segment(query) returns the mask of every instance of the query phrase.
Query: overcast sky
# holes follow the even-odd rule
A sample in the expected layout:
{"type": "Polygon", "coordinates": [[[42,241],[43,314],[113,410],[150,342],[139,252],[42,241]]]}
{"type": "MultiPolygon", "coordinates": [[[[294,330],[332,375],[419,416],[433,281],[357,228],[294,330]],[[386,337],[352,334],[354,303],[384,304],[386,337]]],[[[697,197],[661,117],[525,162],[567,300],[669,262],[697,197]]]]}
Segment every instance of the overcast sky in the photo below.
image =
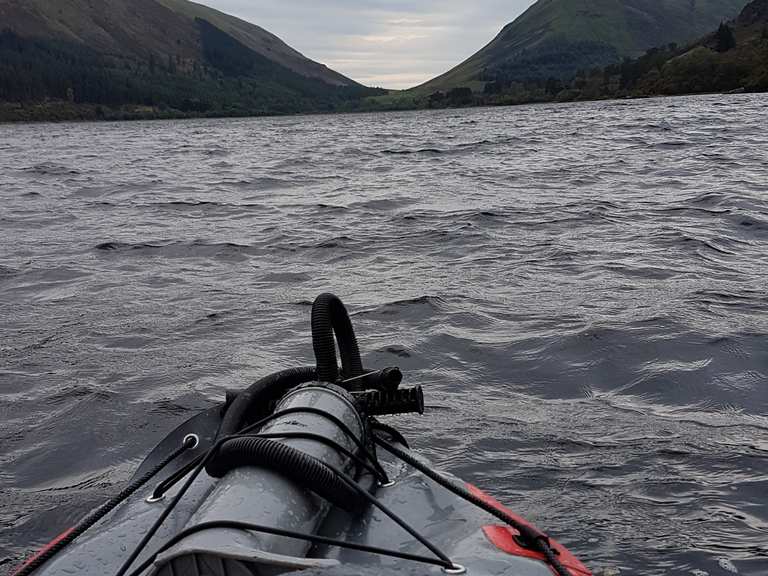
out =
{"type": "Polygon", "coordinates": [[[256,24],[275,34],[308,57],[320,62],[366,85],[394,88],[412,87],[449,69],[487,44],[504,26],[525,10],[535,0],[196,0],[256,24]]]}

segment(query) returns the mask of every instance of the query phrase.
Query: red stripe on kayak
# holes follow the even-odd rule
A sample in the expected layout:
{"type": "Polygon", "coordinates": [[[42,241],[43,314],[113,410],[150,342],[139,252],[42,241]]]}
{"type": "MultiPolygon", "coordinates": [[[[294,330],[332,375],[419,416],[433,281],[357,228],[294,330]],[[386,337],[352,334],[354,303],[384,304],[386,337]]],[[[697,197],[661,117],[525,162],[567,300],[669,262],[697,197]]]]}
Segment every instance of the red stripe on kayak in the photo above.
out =
{"type": "Polygon", "coordinates": [[[47,552],[57,544],[68,536],[73,532],[74,528],[69,528],[57,536],[28,559],[13,572],[12,576],[14,576],[38,558],[47,552]]]}
{"type": "MultiPolygon", "coordinates": [[[[547,559],[543,554],[523,547],[518,543],[515,537],[521,535],[517,530],[509,526],[487,525],[482,528],[489,541],[499,549],[511,555],[539,560],[546,563],[547,559]]],[[[574,576],[592,576],[591,571],[567,549],[550,537],[549,542],[553,550],[557,553],[559,562],[574,576]]],[[[534,527],[531,523],[511,511],[494,498],[475,486],[468,483],[467,485],[470,492],[491,506],[509,515],[522,525],[534,527]]]]}

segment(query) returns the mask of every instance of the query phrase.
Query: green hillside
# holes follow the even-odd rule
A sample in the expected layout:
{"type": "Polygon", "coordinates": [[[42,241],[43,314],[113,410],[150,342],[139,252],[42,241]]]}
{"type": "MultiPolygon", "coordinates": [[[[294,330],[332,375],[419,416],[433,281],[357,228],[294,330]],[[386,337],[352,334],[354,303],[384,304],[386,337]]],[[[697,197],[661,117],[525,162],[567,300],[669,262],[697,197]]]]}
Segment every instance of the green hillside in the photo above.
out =
{"type": "Polygon", "coordinates": [[[749,91],[760,92],[768,91],[768,0],[753,0],[735,20],[720,25],[718,29],[683,49],[659,49],[650,51],[641,58],[605,68],[576,78],[572,87],[560,94],[560,99],[580,99],[659,95],[671,95],[714,92],[749,91]]]}
{"type": "Polygon", "coordinates": [[[158,116],[276,114],[344,109],[361,97],[377,93],[307,58],[264,29],[206,7],[181,0],[0,0],[0,120],[158,116]]]}
{"type": "Polygon", "coordinates": [[[652,47],[674,43],[683,44],[699,37],[716,27],[720,22],[735,17],[748,0],[539,0],[517,19],[505,27],[491,43],[457,67],[417,88],[420,93],[444,90],[463,85],[479,88],[491,81],[505,82],[552,78],[566,81],[578,70],[613,64],[627,57],[637,57],[652,47]]]}
{"type": "Polygon", "coordinates": [[[365,102],[370,109],[440,108],[485,105],[512,105],[539,102],[561,102],[723,92],[768,92],[768,0],[752,0],[735,19],[722,23],[709,33],[686,45],[667,44],[647,50],[642,56],[606,66],[581,70],[568,80],[560,80],[553,77],[487,82],[481,92],[473,92],[468,86],[456,87],[446,91],[424,92],[411,91],[370,98],[365,102]]]}

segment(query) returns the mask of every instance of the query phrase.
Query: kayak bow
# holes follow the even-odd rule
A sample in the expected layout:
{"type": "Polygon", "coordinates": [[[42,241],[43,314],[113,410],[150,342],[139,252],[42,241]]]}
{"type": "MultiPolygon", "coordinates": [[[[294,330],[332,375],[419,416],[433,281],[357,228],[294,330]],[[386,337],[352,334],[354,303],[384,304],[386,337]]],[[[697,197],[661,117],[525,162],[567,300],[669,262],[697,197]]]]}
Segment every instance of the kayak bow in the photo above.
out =
{"type": "Polygon", "coordinates": [[[149,454],[124,490],[56,538],[19,568],[15,576],[73,574],[88,576],[234,576],[275,575],[304,569],[331,570],[335,567],[372,568],[381,573],[423,566],[425,573],[538,576],[592,576],[589,570],[562,545],[476,487],[438,470],[411,449],[401,433],[378,420],[385,415],[424,412],[422,387],[401,388],[402,373],[396,366],[374,371],[364,369],[348,311],[337,297],[325,293],[315,301],[312,311],[312,337],[317,366],[281,371],[261,379],[240,392],[228,394],[225,402],[191,418],[170,434],[149,454]]]}

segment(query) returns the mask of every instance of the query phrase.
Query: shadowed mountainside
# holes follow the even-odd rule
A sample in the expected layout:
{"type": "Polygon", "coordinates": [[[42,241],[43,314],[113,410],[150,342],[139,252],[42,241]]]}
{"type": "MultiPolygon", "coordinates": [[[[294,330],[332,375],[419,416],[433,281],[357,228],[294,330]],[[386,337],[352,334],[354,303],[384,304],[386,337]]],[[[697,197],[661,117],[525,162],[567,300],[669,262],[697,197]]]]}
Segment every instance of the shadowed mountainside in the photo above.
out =
{"type": "Polygon", "coordinates": [[[0,0],[0,102],[7,103],[0,110],[0,117],[47,115],[110,115],[119,108],[122,114],[157,115],[209,114],[214,115],[286,113],[335,109],[372,91],[317,62],[311,61],[266,30],[215,10],[184,0],[67,0],[0,0]]]}

